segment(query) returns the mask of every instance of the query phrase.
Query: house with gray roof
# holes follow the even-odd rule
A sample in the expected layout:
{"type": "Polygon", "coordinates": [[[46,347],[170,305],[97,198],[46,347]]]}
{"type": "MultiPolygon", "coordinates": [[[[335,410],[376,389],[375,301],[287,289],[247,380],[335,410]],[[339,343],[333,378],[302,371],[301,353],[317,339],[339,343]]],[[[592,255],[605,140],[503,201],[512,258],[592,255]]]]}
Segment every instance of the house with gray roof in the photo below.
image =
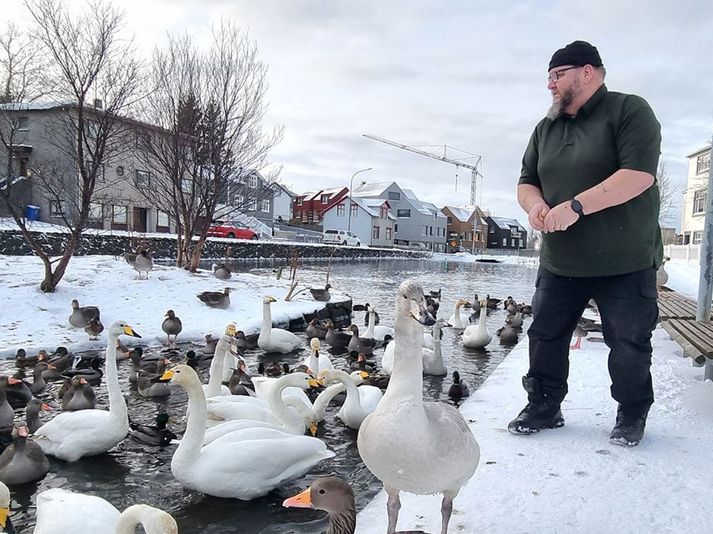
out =
{"type": "Polygon", "coordinates": [[[384,182],[380,183],[363,184],[352,191],[352,198],[380,199],[387,200],[396,219],[394,226],[394,245],[414,245],[419,243],[427,250],[438,252],[444,252],[446,247],[446,216],[434,204],[420,200],[410,189],[402,189],[396,182],[384,182]]]}
{"type": "Polygon", "coordinates": [[[513,249],[518,250],[527,248],[527,231],[517,220],[506,218],[486,216],[485,221],[488,226],[487,248],[492,249],[513,249]]]}
{"type": "Polygon", "coordinates": [[[394,243],[394,227],[397,219],[391,212],[389,201],[379,198],[363,198],[346,196],[338,203],[326,209],[323,213],[323,229],[349,230],[358,237],[361,244],[377,247],[392,247],[394,243]]]}

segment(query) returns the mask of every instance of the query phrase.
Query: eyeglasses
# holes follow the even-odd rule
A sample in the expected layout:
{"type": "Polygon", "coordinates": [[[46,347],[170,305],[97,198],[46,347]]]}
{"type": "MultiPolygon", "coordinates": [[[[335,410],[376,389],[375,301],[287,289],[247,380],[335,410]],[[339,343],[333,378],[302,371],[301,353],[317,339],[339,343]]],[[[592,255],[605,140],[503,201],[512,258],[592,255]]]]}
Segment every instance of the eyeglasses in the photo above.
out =
{"type": "Polygon", "coordinates": [[[548,81],[552,83],[557,83],[562,76],[564,72],[574,69],[581,68],[581,66],[572,66],[553,71],[548,74],[548,81]]]}

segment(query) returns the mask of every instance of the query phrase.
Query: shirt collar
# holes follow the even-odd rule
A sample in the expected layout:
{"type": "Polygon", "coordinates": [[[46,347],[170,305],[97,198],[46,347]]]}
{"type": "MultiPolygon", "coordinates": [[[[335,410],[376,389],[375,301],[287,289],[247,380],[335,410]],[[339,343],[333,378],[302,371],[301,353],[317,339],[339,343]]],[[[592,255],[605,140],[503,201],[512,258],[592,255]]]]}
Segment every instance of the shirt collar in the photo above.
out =
{"type": "Polygon", "coordinates": [[[584,105],[583,104],[578,113],[579,114],[590,115],[596,107],[605,97],[608,91],[606,87],[603,83],[584,105]]]}

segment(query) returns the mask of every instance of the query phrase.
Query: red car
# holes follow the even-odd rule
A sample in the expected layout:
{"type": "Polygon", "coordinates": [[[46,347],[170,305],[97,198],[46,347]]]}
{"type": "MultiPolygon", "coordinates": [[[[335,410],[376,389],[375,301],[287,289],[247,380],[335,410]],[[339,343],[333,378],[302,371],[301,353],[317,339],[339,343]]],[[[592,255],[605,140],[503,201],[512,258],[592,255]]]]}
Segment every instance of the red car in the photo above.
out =
{"type": "Polygon", "coordinates": [[[258,240],[258,234],[250,228],[246,228],[235,221],[218,221],[208,229],[207,236],[211,237],[232,238],[251,240],[258,240]]]}

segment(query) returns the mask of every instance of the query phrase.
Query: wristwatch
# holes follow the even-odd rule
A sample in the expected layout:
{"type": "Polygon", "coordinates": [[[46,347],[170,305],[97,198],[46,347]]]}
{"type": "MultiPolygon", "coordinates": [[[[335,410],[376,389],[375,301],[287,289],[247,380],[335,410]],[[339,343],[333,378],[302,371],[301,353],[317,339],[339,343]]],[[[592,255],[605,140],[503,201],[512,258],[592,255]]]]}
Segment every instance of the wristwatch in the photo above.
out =
{"type": "Polygon", "coordinates": [[[579,201],[575,198],[573,198],[570,205],[572,210],[576,213],[581,217],[585,216],[584,215],[583,211],[583,207],[580,201],[579,201]]]}

